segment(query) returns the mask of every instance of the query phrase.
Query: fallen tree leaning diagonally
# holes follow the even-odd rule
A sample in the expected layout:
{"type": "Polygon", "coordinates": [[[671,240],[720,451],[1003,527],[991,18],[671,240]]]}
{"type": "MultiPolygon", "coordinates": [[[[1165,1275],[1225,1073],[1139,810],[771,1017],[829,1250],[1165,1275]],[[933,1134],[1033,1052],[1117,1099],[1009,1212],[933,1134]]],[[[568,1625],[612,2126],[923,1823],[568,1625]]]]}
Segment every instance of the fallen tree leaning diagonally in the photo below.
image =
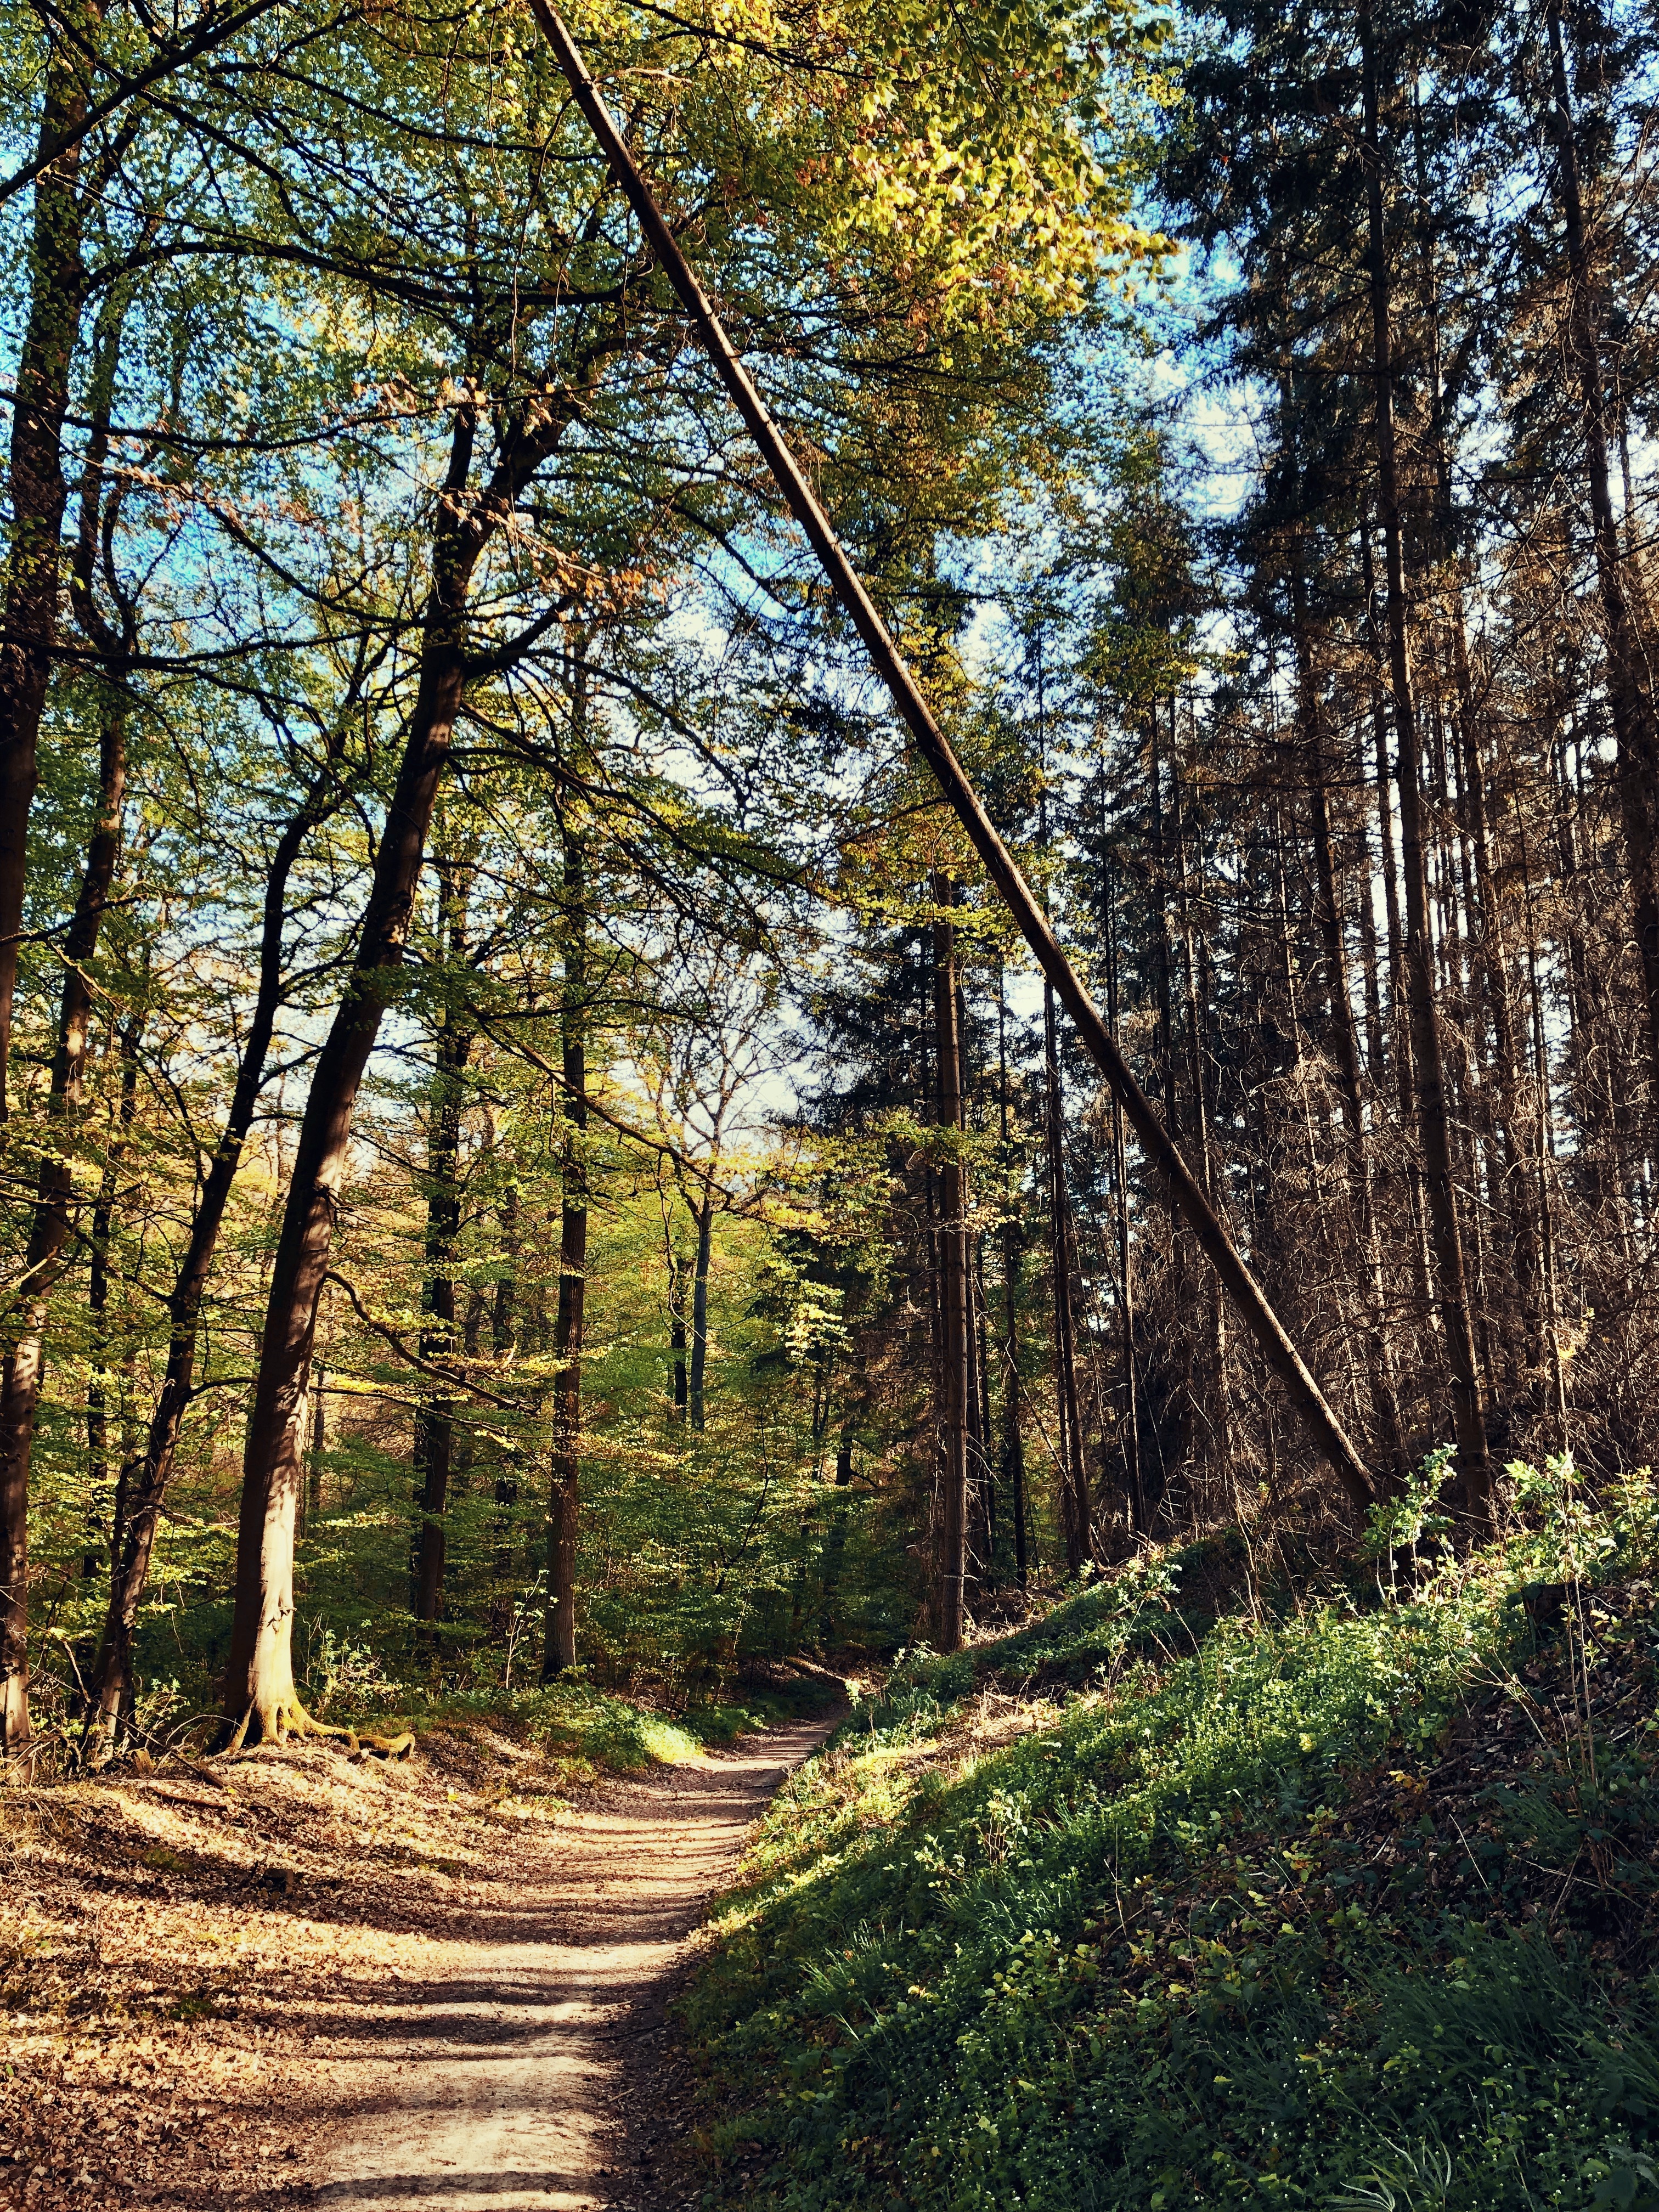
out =
{"type": "Polygon", "coordinates": [[[570,34],[547,0],[529,0],[532,9],[560,64],[572,92],[723,383],[917,745],[1099,1071],[1121,1103],[1130,1124],[1232,1298],[1270,1369],[1277,1375],[1354,1505],[1363,1510],[1375,1497],[1370,1474],[1311,1372],[1138,1082],[953,750],[799,465],[750,380],[611,115],[570,34]]]}

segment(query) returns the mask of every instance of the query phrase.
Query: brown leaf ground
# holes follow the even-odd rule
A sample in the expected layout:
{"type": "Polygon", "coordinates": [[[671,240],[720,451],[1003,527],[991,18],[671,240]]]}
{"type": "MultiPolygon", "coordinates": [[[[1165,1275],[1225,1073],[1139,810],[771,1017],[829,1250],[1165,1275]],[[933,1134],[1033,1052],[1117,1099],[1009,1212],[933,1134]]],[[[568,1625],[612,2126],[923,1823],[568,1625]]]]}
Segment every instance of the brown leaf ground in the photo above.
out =
{"type": "Polygon", "coordinates": [[[7,1790],[0,1802],[0,1850],[7,1907],[0,1942],[7,2125],[0,2140],[0,2203],[51,2212],[150,2204],[173,2212],[317,2204],[372,2212],[423,2197],[450,2210],[681,2205],[696,2190],[683,2166],[689,2082],[664,2015],[691,1932],[779,1780],[825,1733],[822,1721],[782,1728],[685,1765],[607,1782],[571,1800],[553,1794],[554,1772],[534,1747],[483,1724],[433,1731],[407,1765],[349,1761],[335,1746],[311,1742],[198,1769],[166,1763],[153,1774],[7,1790]]]}

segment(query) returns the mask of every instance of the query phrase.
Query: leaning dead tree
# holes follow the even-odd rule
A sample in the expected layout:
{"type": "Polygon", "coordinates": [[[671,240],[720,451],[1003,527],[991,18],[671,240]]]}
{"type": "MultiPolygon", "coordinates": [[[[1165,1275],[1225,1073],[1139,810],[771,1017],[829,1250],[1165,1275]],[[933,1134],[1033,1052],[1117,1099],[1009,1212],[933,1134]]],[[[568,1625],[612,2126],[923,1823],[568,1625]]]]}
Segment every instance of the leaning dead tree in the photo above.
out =
{"type": "Polygon", "coordinates": [[[1243,1319],[1267,1367],[1277,1376],[1355,1507],[1364,1510],[1375,1496],[1371,1475],[1304,1358],[1170,1136],[1062,948],[1055,932],[993,822],[702,288],[561,19],[545,0],[531,0],[532,8],[572,88],[572,92],[718,374],[917,746],[1094,1062],[1243,1319]]]}

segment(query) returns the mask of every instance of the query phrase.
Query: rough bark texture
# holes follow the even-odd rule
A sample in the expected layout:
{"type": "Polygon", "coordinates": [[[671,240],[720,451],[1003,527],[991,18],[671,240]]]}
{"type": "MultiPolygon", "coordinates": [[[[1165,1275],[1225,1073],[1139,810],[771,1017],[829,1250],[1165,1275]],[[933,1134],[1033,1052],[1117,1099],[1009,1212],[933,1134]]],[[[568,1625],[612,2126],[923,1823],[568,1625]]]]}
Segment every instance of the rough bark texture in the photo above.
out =
{"type": "Polygon", "coordinates": [[[1406,896],[1405,965],[1413,1063],[1415,1115],[1425,1156],[1427,1205],[1445,1337],[1459,1467],[1467,1510],[1476,1524],[1489,1524],[1492,1512],[1492,1476],[1459,1224],[1442,1040],[1436,1001],[1421,791],[1421,765],[1409,656],[1403,544],[1394,421],[1391,316],[1382,195],[1376,54],[1369,1],[1360,9],[1379,507],[1384,538],[1389,658],[1399,752],[1398,769],[1406,896]]]}
{"type": "MultiPolygon", "coordinates": [[[[67,493],[60,446],[81,302],[83,209],[77,146],[61,155],[36,184],[28,266],[28,314],[16,374],[9,484],[12,525],[0,611],[0,1121],[6,1117],[13,1011],[22,927],[28,817],[38,779],[39,737],[57,634],[61,539],[67,493]]],[[[40,1391],[44,1294],[69,1224],[43,1186],[26,1262],[20,1327],[8,1349],[0,1405],[0,1759],[21,1751],[29,1738],[27,1626],[27,1500],[34,1416],[40,1391]]],[[[47,62],[39,144],[45,150],[77,126],[86,107],[90,44],[100,17],[85,7],[67,33],[54,39],[47,62]]],[[[54,1068],[55,1103],[66,1110],[54,1068]]]]}
{"type": "MultiPolygon", "coordinates": [[[[10,1038],[23,910],[27,822],[38,777],[39,734],[57,636],[61,538],[67,494],[61,443],[83,285],[82,258],[84,208],[78,142],[54,161],[36,185],[27,272],[28,315],[16,372],[9,484],[12,523],[0,620],[0,1119],[6,1111],[10,1038]]],[[[101,21],[97,9],[85,5],[70,10],[48,54],[39,144],[44,152],[76,130],[86,112],[91,46],[101,21]]],[[[7,1646],[0,1640],[0,1667],[9,1667],[7,1646]]]]}
{"type": "MultiPolygon", "coordinates": [[[[939,1123],[947,1141],[939,1170],[940,1214],[938,1233],[939,1336],[937,1424],[940,1494],[937,1532],[934,1606],[936,1644],[943,1652],[959,1650],[963,1639],[967,1528],[969,1327],[965,1219],[966,1182],[957,1147],[962,1125],[962,1083],[953,926],[941,914],[933,925],[939,1123]]],[[[934,883],[934,899],[942,910],[953,902],[954,887],[941,878],[934,883]]]]}
{"type": "MultiPolygon", "coordinates": [[[[92,1372],[88,1379],[87,1402],[88,1468],[94,1502],[103,1492],[109,1472],[109,1356],[112,1346],[108,1316],[112,1283],[110,1262],[118,1178],[137,1111],[137,1052],[144,1020],[143,1008],[122,1024],[118,1037],[119,1079],[115,1130],[106,1146],[88,1238],[92,1372]]],[[[119,1553],[125,1522],[126,1466],[123,1462],[112,1502],[103,1566],[112,1573],[119,1553]]],[[[135,1360],[130,1344],[118,1369],[118,1404],[128,1404],[135,1360]]]]}
{"type": "Polygon", "coordinates": [[[1585,446],[1586,474],[1606,636],[1607,696],[1615,733],[1617,782],[1632,876],[1636,938],[1647,1018],[1650,1096],[1646,1132],[1652,1157],[1659,1103],[1659,708],[1654,697],[1650,641],[1643,639],[1638,617],[1641,591],[1632,592],[1613,514],[1610,480],[1608,399],[1602,369],[1595,259],[1585,207],[1559,0],[1551,0],[1547,12],[1552,91],[1548,125],[1557,143],[1556,188],[1566,234],[1571,290],[1568,321],[1569,349],[1578,382],[1585,446]]]}
{"type": "Polygon", "coordinates": [[[1064,1154],[1063,1104],[1059,1073],[1055,1012],[1052,990],[1044,986],[1045,1130],[1049,1190],[1050,1237],[1050,1282],[1054,1326],[1055,1395],[1061,1480],[1060,1500],[1062,1532],[1069,1573],[1076,1574],[1091,1553],[1091,1513],[1081,1428],[1073,1296],[1073,1227],[1064,1154]]]}
{"type": "MultiPolygon", "coordinates": [[[[1018,1319],[1022,1240],[1011,1188],[1005,1187],[1001,1242],[1003,1299],[1001,1355],[1003,1399],[1002,1474],[1010,1498],[1017,1586],[1025,1589],[1029,1577],[1028,1545],[1018,1319]]],[[[1012,1180],[1006,995],[1000,969],[998,1000],[999,1046],[999,1108],[1000,1149],[1004,1176],[1012,1180]]]]}

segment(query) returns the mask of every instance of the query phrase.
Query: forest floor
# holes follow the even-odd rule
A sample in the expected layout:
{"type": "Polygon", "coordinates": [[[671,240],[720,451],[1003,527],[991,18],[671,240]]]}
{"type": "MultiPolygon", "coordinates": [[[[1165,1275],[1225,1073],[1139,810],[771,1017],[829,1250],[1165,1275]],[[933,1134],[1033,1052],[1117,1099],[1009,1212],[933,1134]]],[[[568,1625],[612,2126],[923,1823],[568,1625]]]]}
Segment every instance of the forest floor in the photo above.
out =
{"type": "Polygon", "coordinates": [[[779,1784],[829,1733],[832,1714],[560,1798],[537,1747],[483,1722],[432,1730],[407,1764],[356,1761],[319,1742],[207,1766],[165,1762],[153,1773],[8,1791],[0,1814],[0,1860],[9,1911],[0,1935],[0,2008],[7,2016],[0,2078],[9,2122],[0,2149],[0,2203],[53,2212],[145,2204],[172,2212],[315,2205],[377,2212],[428,2198],[454,2212],[592,2208],[675,2212],[702,2193],[691,2164],[692,2081],[666,2015],[705,1907],[779,1784]]]}

